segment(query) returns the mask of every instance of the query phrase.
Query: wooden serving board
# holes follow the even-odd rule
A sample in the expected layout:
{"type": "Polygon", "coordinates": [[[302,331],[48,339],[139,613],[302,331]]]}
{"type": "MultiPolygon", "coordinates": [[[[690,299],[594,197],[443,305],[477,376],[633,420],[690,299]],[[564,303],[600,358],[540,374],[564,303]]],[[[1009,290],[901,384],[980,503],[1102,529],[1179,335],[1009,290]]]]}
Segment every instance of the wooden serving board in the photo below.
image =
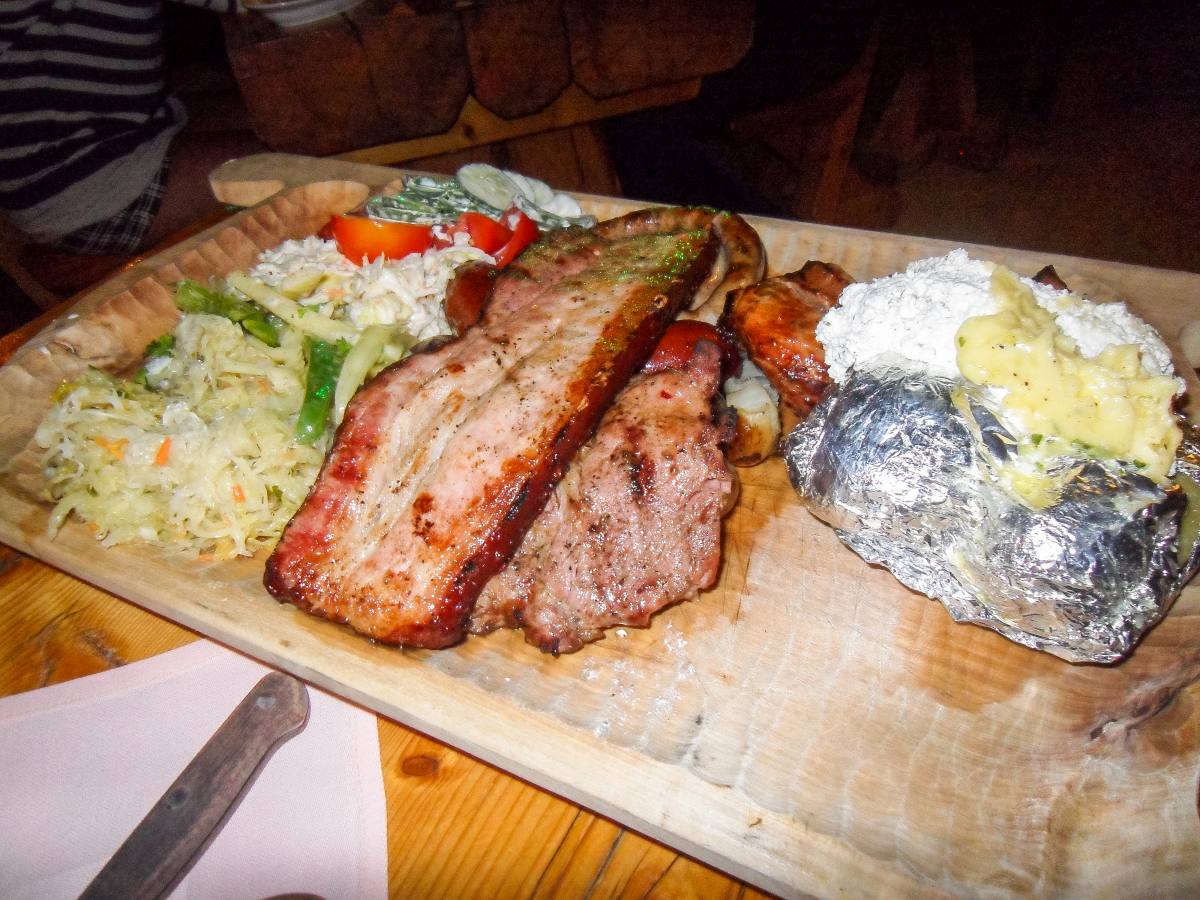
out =
{"type": "MultiPolygon", "coordinates": [[[[866,565],[802,508],[777,460],[741,472],[742,496],[725,524],[723,567],[718,588],[659,615],[648,630],[623,629],[569,657],[544,657],[513,633],[499,633],[438,652],[384,648],[273,601],[261,586],[262,558],[225,563],[196,562],[135,547],[103,549],[83,526],[70,523],[53,543],[43,536],[48,507],[28,497],[11,474],[0,487],[0,539],[176,621],[465,750],[769,890],[785,895],[921,895],[1189,896],[1200,892],[1200,818],[1197,811],[1200,732],[1200,589],[1190,588],[1126,662],[1116,666],[1078,666],[1026,649],[978,627],[954,624],[940,604],[903,589],[886,571],[866,565]]],[[[294,189],[96,289],[0,370],[0,451],[8,458],[26,443],[58,381],[90,363],[111,367],[129,362],[174,316],[164,281],[246,266],[258,248],[316,230],[330,212],[353,206],[397,171],[355,166],[360,183],[330,182],[294,189]]],[[[1200,276],[985,247],[973,252],[1030,273],[1050,261],[1073,287],[1102,298],[1125,297],[1173,343],[1200,292],[1200,276]]],[[[952,243],[753,218],[764,238],[774,273],[795,268],[811,257],[837,261],[858,278],[880,276],[952,243]]],[[[588,197],[585,205],[602,217],[632,208],[635,203],[588,197]]]]}

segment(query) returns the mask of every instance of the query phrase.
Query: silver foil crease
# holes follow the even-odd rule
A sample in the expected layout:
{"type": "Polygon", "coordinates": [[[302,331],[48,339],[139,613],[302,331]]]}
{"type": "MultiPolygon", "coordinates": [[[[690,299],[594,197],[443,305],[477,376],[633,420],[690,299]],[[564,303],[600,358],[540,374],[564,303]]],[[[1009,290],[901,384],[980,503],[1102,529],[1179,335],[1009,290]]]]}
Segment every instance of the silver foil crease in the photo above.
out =
{"type": "MultiPolygon", "coordinates": [[[[1065,461],[1063,467],[1080,467],[1054,506],[1034,511],[1015,498],[991,476],[1015,443],[986,409],[979,389],[959,381],[919,376],[897,368],[867,373],[851,372],[784,441],[785,457],[792,483],[815,515],[834,526],[841,540],[868,562],[885,566],[905,585],[942,602],[955,620],[987,626],[1016,642],[1076,662],[1110,663],[1120,660],[1164,613],[1200,563],[1200,544],[1180,560],[1180,530],[1187,499],[1181,489],[1166,490],[1128,467],[1082,459],[1065,461]]],[[[1196,436],[1187,428],[1176,468],[1196,480],[1199,476],[1196,436]]]]}

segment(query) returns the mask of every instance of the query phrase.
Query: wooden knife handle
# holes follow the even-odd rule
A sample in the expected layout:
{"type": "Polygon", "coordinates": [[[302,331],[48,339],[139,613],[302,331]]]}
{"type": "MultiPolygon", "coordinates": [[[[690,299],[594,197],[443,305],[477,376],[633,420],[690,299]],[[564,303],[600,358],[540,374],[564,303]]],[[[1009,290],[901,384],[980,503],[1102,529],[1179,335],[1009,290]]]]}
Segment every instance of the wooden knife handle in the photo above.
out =
{"type": "Polygon", "coordinates": [[[161,797],[82,894],[81,898],[106,898],[136,900],[164,897],[175,887],[219,831],[275,748],[304,728],[309,714],[309,698],[303,683],[284,673],[274,672],[261,679],[161,797]]]}

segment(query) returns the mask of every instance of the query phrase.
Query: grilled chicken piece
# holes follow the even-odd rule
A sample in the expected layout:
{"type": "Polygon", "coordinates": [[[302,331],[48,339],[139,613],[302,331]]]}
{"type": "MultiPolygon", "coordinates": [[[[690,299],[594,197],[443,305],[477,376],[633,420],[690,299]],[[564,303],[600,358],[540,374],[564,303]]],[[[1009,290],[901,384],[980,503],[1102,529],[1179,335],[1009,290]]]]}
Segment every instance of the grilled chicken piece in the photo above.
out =
{"type": "Polygon", "coordinates": [[[796,274],[803,285],[827,299],[831,305],[835,305],[845,287],[853,283],[853,279],[838,264],[809,260],[796,274]]]}
{"type": "Polygon", "coordinates": [[[567,230],[534,245],[498,277],[482,320],[449,345],[391,366],[365,386],[350,403],[334,445],[308,498],[288,526],[267,565],[265,583],[274,596],[384,642],[423,647],[445,647],[459,641],[479,590],[509,559],[579,447],[589,438],[603,413],[651,351],[669,320],[690,301],[711,270],[718,251],[710,211],[696,211],[686,230],[652,230],[642,222],[626,230],[619,218],[592,231],[567,230]]]}
{"type": "Polygon", "coordinates": [[[822,349],[815,336],[816,326],[825,313],[833,306],[850,279],[838,266],[811,261],[798,271],[764,280],[729,295],[721,323],[733,331],[744,346],[750,359],[766,376],[787,406],[799,417],[805,417],[820,399],[829,383],[822,349]]]}
{"type": "Polygon", "coordinates": [[[509,564],[485,588],[470,619],[470,631],[482,634],[500,627],[523,627],[528,642],[551,654],[571,652],[603,636],[603,629],[617,625],[645,626],[657,610],[692,597],[715,582],[720,560],[720,519],[733,503],[736,482],[720,448],[731,436],[729,416],[714,412],[721,383],[721,353],[714,343],[701,339],[682,363],[651,365],[632,381],[603,419],[593,440],[581,451],[509,564]]]}

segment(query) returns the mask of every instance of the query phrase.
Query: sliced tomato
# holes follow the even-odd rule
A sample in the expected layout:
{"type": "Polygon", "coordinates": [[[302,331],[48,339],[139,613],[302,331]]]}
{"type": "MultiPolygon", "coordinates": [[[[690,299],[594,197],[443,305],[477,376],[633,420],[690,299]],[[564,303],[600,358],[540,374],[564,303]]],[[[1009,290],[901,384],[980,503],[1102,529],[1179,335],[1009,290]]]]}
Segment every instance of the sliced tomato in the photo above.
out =
{"type": "Polygon", "coordinates": [[[532,219],[516,208],[511,208],[502,216],[502,222],[509,227],[512,235],[508,242],[492,254],[498,268],[504,268],[524,250],[531,243],[538,238],[539,232],[538,226],[532,219]]]}
{"type": "Polygon", "coordinates": [[[503,224],[482,213],[474,211],[467,211],[462,213],[457,221],[446,229],[448,233],[464,232],[469,236],[470,244],[491,256],[513,238],[513,232],[503,224]]]}
{"type": "Polygon", "coordinates": [[[433,244],[433,231],[431,226],[371,219],[361,216],[339,215],[331,219],[330,228],[342,254],[358,265],[364,260],[373,261],[382,256],[388,259],[399,259],[412,253],[422,253],[433,244]]]}

